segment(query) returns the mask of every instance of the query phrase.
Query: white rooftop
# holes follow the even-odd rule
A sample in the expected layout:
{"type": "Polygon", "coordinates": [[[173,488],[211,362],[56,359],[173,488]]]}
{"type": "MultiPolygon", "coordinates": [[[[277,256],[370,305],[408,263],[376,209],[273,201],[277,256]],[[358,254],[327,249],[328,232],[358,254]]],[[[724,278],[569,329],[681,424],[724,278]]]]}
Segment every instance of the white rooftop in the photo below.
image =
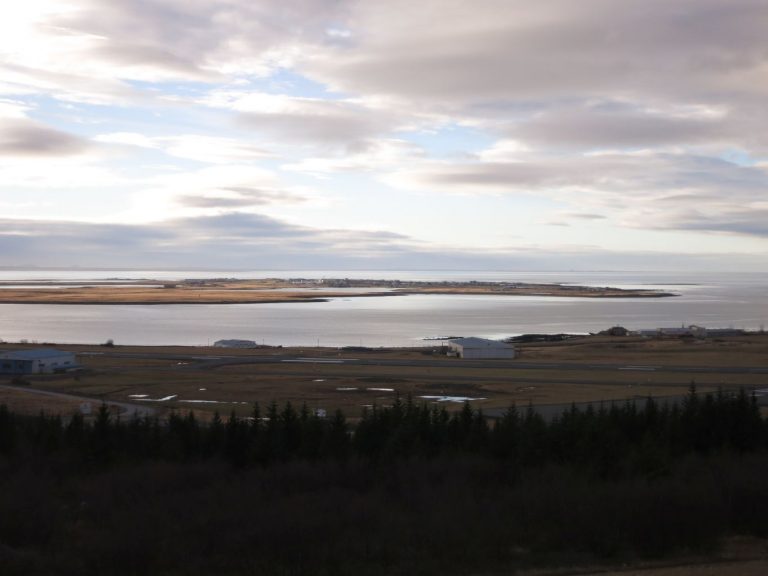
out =
{"type": "Polygon", "coordinates": [[[450,339],[449,342],[462,346],[464,348],[509,348],[511,345],[497,340],[493,340],[474,337],[467,337],[465,338],[460,338],[450,339]]]}

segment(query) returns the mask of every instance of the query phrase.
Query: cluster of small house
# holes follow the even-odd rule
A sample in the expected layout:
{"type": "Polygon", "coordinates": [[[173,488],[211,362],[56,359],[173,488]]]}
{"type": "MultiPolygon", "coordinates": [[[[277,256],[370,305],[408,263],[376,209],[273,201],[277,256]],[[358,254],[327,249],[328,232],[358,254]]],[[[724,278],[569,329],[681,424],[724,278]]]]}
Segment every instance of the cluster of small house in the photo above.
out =
{"type": "Polygon", "coordinates": [[[743,329],[727,328],[708,328],[697,325],[690,325],[678,327],[665,327],[632,331],[620,326],[615,326],[600,333],[601,335],[618,336],[627,336],[631,335],[652,338],[661,338],[690,337],[702,339],[708,337],[713,338],[740,335],[745,333],[743,329]]]}

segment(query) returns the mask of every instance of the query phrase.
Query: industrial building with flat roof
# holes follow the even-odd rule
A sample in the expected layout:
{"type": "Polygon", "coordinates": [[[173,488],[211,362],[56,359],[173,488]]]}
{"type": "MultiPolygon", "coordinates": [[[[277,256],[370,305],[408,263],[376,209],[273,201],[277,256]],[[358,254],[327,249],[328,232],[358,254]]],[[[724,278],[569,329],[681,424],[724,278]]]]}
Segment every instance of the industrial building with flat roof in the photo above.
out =
{"type": "Polygon", "coordinates": [[[244,349],[257,348],[258,346],[256,342],[251,340],[239,339],[225,339],[221,340],[214,341],[214,347],[227,348],[239,348],[244,349]]]}
{"type": "Polygon", "coordinates": [[[78,367],[74,353],[47,348],[30,350],[17,350],[5,352],[0,352],[0,374],[10,374],[14,375],[23,374],[51,373],[63,371],[78,367]]]}
{"type": "Polygon", "coordinates": [[[471,359],[511,359],[515,357],[515,350],[514,346],[500,341],[471,337],[459,338],[448,340],[448,348],[460,358],[471,359]]]}

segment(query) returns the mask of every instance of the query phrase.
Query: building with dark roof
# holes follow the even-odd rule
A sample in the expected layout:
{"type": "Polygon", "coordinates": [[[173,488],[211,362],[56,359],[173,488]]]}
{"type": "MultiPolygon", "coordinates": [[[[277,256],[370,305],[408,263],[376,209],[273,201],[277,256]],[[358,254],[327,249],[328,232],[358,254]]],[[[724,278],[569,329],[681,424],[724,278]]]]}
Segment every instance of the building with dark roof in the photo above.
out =
{"type": "Polygon", "coordinates": [[[225,348],[235,348],[246,349],[257,348],[258,346],[256,342],[251,340],[239,339],[225,339],[221,340],[214,341],[214,347],[225,348]]]}
{"type": "Polygon", "coordinates": [[[4,352],[0,352],[0,374],[10,374],[14,375],[61,372],[78,367],[74,353],[48,348],[30,350],[16,350],[4,352]]]}

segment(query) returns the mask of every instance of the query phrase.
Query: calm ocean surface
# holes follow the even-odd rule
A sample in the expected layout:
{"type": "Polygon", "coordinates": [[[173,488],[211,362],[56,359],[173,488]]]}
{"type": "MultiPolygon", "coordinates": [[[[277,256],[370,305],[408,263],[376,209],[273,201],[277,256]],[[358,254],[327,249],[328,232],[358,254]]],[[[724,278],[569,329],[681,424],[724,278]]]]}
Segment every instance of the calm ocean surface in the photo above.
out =
{"type": "Polygon", "coordinates": [[[378,278],[412,280],[479,280],[566,283],[596,286],[656,288],[678,293],[679,297],[656,299],[611,299],[446,295],[420,295],[374,298],[341,298],[321,303],[302,303],[231,305],[0,305],[0,340],[72,343],[100,343],[112,338],[116,344],[166,344],[205,345],[222,338],[242,338],[273,345],[332,346],[409,346],[427,344],[421,338],[448,335],[498,338],[533,332],[587,333],[618,325],[633,329],[699,324],[709,327],[731,327],[757,329],[768,322],[768,273],[641,272],[359,271],[71,271],[0,271],[0,281],[66,280],[74,283],[90,280],[151,279],[300,277],[307,278],[378,278]]]}

